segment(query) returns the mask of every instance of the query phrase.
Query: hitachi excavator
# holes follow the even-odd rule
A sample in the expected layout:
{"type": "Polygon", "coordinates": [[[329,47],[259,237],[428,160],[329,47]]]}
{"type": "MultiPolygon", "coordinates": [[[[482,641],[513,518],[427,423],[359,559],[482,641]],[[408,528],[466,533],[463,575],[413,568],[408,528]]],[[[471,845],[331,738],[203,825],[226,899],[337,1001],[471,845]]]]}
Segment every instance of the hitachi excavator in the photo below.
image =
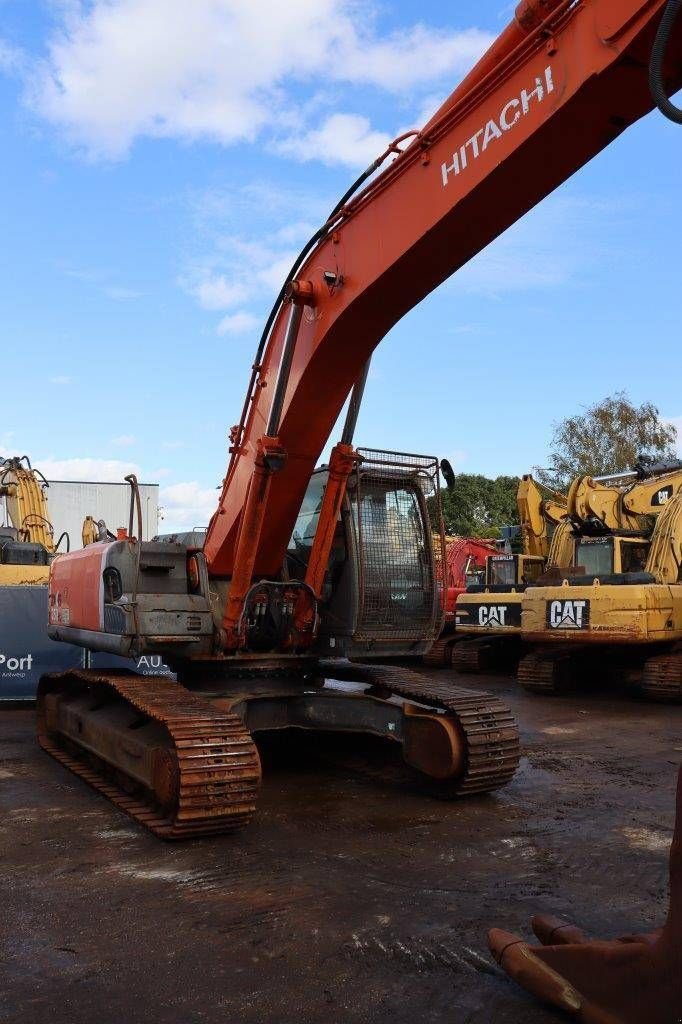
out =
{"type": "Polygon", "coordinates": [[[450,664],[460,672],[482,672],[496,670],[514,670],[521,654],[521,604],[525,588],[540,576],[548,563],[551,542],[555,531],[567,513],[567,500],[565,496],[541,486],[529,475],[524,475],[520,481],[517,493],[517,504],[521,526],[523,553],[515,554],[498,552],[487,557],[484,583],[471,585],[457,599],[455,613],[455,630],[450,639],[450,664]]]}
{"type": "MultiPolygon", "coordinates": [[[[247,823],[254,812],[261,766],[252,735],[275,729],[309,729],[368,733],[400,743],[405,760],[436,796],[451,797],[491,791],[512,778],[518,761],[518,733],[509,709],[497,698],[433,684],[407,669],[373,665],[373,660],[423,653],[443,623],[436,567],[443,557],[437,459],[352,448],[350,441],[359,408],[359,387],[354,389],[342,441],[333,451],[330,464],[313,472],[285,542],[278,571],[266,562],[239,582],[211,571],[210,543],[222,526],[221,503],[202,548],[164,541],[140,543],[141,515],[138,484],[132,475],[130,521],[117,540],[106,537],[54,562],[49,583],[49,636],[120,656],[162,655],[179,678],[122,675],[112,672],[78,671],[42,678],[38,699],[40,740],[44,748],[164,839],[174,839],[228,831],[247,823]],[[237,584],[245,588],[234,623],[226,620],[237,584]]],[[[270,439],[258,457],[236,546],[243,544],[249,517],[268,496],[272,472],[286,473],[283,450],[270,439]]],[[[232,473],[250,450],[248,421],[233,454],[232,473]]],[[[265,518],[257,525],[262,534],[271,521],[265,518]]]]}
{"type": "Polygon", "coordinates": [[[652,699],[682,701],[682,652],[675,647],[682,642],[682,462],[639,466],[634,471],[597,479],[586,477],[575,480],[569,492],[569,516],[574,537],[574,555],[569,564],[551,569],[525,592],[522,610],[522,638],[532,649],[520,660],[518,679],[529,692],[561,694],[595,678],[622,683],[652,699]]]}
{"type": "Polygon", "coordinates": [[[0,586],[37,585],[48,583],[50,561],[64,540],[68,549],[68,536],[64,533],[55,544],[54,529],[49,516],[47,497],[48,483],[38,469],[33,468],[27,456],[0,459],[0,497],[4,498],[7,516],[11,525],[0,527],[0,586]]]}
{"type": "MultiPolygon", "coordinates": [[[[354,183],[296,260],[265,325],[239,422],[232,432],[231,461],[203,550],[157,548],[134,540],[97,544],[54,561],[50,587],[50,629],[94,649],[137,649],[168,653],[180,681],[91,673],[45,679],[40,689],[39,728],[42,745],[162,835],[225,830],[250,818],[259,779],[258,756],[250,734],[261,723],[353,728],[352,714],[402,743],[407,760],[445,788],[473,782],[472,761],[482,749],[480,788],[508,779],[516,756],[503,746],[500,720],[491,702],[401,677],[391,669],[347,667],[359,690],[316,686],[318,676],[345,677],[344,662],[327,667],[316,650],[319,609],[340,513],[357,460],[350,436],[335,445],[303,580],[286,578],[285,555],[313,470],[342,405],[367,366],[370,354],[393,324],[420,300],[655,105],[682,122],[682,115],[666,97],[682,83],[682,31],[676,21],[682,0],[522,0],[512,22],[423,129],[399,140],[354,183]],[[479,717],[475,741],[464,729],[468,713],[479,717]],[[273,689],[272,666],[279,681],[288,665],[290,682],[273,689]],[[396,157],[382,173],[376,173],[388,155],[396,157]]],[[[502,941],[501,960],[531,991],[539,991],[581,1020],[668,1021],[682,1014],[679,950],[673,928],[628,960],[595,943],[530,957],[520,946],[512,962],[502,941]],[[549,973],[554,987],[540,986],[549,973]],[[656,972],[661,984],[646,986],[656,972]]]]}

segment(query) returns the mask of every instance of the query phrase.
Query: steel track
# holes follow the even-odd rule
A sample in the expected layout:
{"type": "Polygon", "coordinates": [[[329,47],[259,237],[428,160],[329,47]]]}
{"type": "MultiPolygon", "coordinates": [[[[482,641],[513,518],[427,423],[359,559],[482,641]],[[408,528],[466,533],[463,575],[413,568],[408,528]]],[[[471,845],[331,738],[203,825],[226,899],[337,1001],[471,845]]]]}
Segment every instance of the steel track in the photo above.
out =
{"type": "Polygon", "coordinates": [[[466,744],[466,766],[461,776],[432,788],[442,796],[457,797],[492,791],[508,783],[516,772],[520,758],[518,725],[510,709],[500,699],[485,693],[477,693],[445,683],[431,682],[410,669],[364,664],[331,662],[321,664],[331,678],[369,683],[402,698],[446,711],[453,716],[466,744]]]}
{"type": "Polygon", "coordinates": [[[38,740],[43,749],[106,796],[115,804],[163,839],[182,839],[234,830],[248,824],[255,810],[261,775],[260,759],[254,742],[237,714],[214,712],[209,703],[168,678],[74,671],[42,678],[38,693],[38,740]],[[171,796],[161,808],[157,795],[145,791],[136,780],[128,780],[119,768],[114,769],[48,728],[45,701],[49,694],[74,693],[87,690],[106,696],[116,695],[130,704],[143,715],[165,727],[172,744],[161,782],[165,793],[171,796]]]}

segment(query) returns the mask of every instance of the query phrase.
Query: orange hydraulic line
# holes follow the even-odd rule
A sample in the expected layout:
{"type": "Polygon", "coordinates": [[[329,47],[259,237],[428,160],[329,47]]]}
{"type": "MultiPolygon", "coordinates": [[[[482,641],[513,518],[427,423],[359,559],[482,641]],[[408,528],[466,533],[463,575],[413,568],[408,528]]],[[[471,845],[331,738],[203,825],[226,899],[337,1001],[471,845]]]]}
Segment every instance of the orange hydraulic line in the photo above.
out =
{"type": "Polygon", "coordinates": [[[273,474],[285,457],[275,438],[262,437],[260,441],[239,532],[236,548],[234,573],[231,580],[223,621],[223,629],[225,633],[225,648],[232,649],[239,646],[238,625],[242,616],[245,601],[252,582],[254,566],[273,474]]]}
{"type": "Polygon", "coordinates": [[[308,563],[305,580],[319,599],[324,581],[336,526],[345,494],[348,480],[357,462],[358,457],[352,446],[340,442],[335,445],[330,456],[328,480],[322,502],[319,519],[308,563]]]}

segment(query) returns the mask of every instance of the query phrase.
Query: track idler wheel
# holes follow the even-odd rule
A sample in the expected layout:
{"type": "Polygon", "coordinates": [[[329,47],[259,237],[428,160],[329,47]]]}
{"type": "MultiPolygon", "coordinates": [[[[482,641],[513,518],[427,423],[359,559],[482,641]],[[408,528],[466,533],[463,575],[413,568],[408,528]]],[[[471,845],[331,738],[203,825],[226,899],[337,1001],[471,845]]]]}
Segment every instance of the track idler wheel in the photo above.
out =
{"type": "Polygon", "coordinates": [[[505,972],[533,995],[585,1024],[671,1024],[682,1019],[682,860],[682,768],[678,776],[676,822],[670,853],[670,899],[668,916],[664,927],[652,933],[626,936],[613,941],[592,941],[578,928],[552,916],[540,915],[533,918],[531,926],[541,945],[530,945],[521,938],[500,929],[492,929],[487,937],[491,951],[505,972]]]}
{"type": "Polygon", "coordinates": [[[466,762],[466,741],[452,720],[444,716],[425,713],[413,705],[406,704],[404,708],[405,719],[404,732],[403,757],[409,765],[429,777],[438,781],[460,776],[464,770],[466,762]]]}

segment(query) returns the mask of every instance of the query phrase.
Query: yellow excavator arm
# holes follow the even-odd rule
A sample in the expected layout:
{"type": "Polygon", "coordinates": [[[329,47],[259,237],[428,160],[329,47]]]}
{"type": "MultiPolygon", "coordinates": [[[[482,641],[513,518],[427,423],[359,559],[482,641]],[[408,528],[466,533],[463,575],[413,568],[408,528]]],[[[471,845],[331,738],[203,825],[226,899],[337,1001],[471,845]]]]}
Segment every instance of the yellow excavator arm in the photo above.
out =
{"type": "Polygon", "coordinates": [[[568,513],[573,520],[582,523],[598,520],[609,530],[639,530],[643,529],[642,516],[659,516],[667,503],[682,489],[682,463],[676,461],[657,464],[601,478],[586,476],[576,478],[571,485],[568,495],[568,513]]]}
{"type": "Polygon", "coordinates": [[[517,505],[522,534],[524,554],[547,558],[549,553],[551,532],[566,515],[568,511],[566,495],[541,487],[530,474],[522,476],[517,492],[517,505]]]}
{"type": "Polygon", "coordinates": [[[54,529],[50,519],[46,494],[48,483],[40,472],[33,468],[27,456],[4,459],[0,463],[0,496],[4,496],[8,515],[12,525],[18,532],[19,541],[40,544],[51,554],[55,553],[54,529]]]}
{"type": "Polygon", "coordinates": [[[682,564],[682,492],[678,492],[674,496],[665,502],[662,512],[658,516],[653,533],[645,570],[655,577],[657,582],[666,584],[679,583],[682,564]]]}

